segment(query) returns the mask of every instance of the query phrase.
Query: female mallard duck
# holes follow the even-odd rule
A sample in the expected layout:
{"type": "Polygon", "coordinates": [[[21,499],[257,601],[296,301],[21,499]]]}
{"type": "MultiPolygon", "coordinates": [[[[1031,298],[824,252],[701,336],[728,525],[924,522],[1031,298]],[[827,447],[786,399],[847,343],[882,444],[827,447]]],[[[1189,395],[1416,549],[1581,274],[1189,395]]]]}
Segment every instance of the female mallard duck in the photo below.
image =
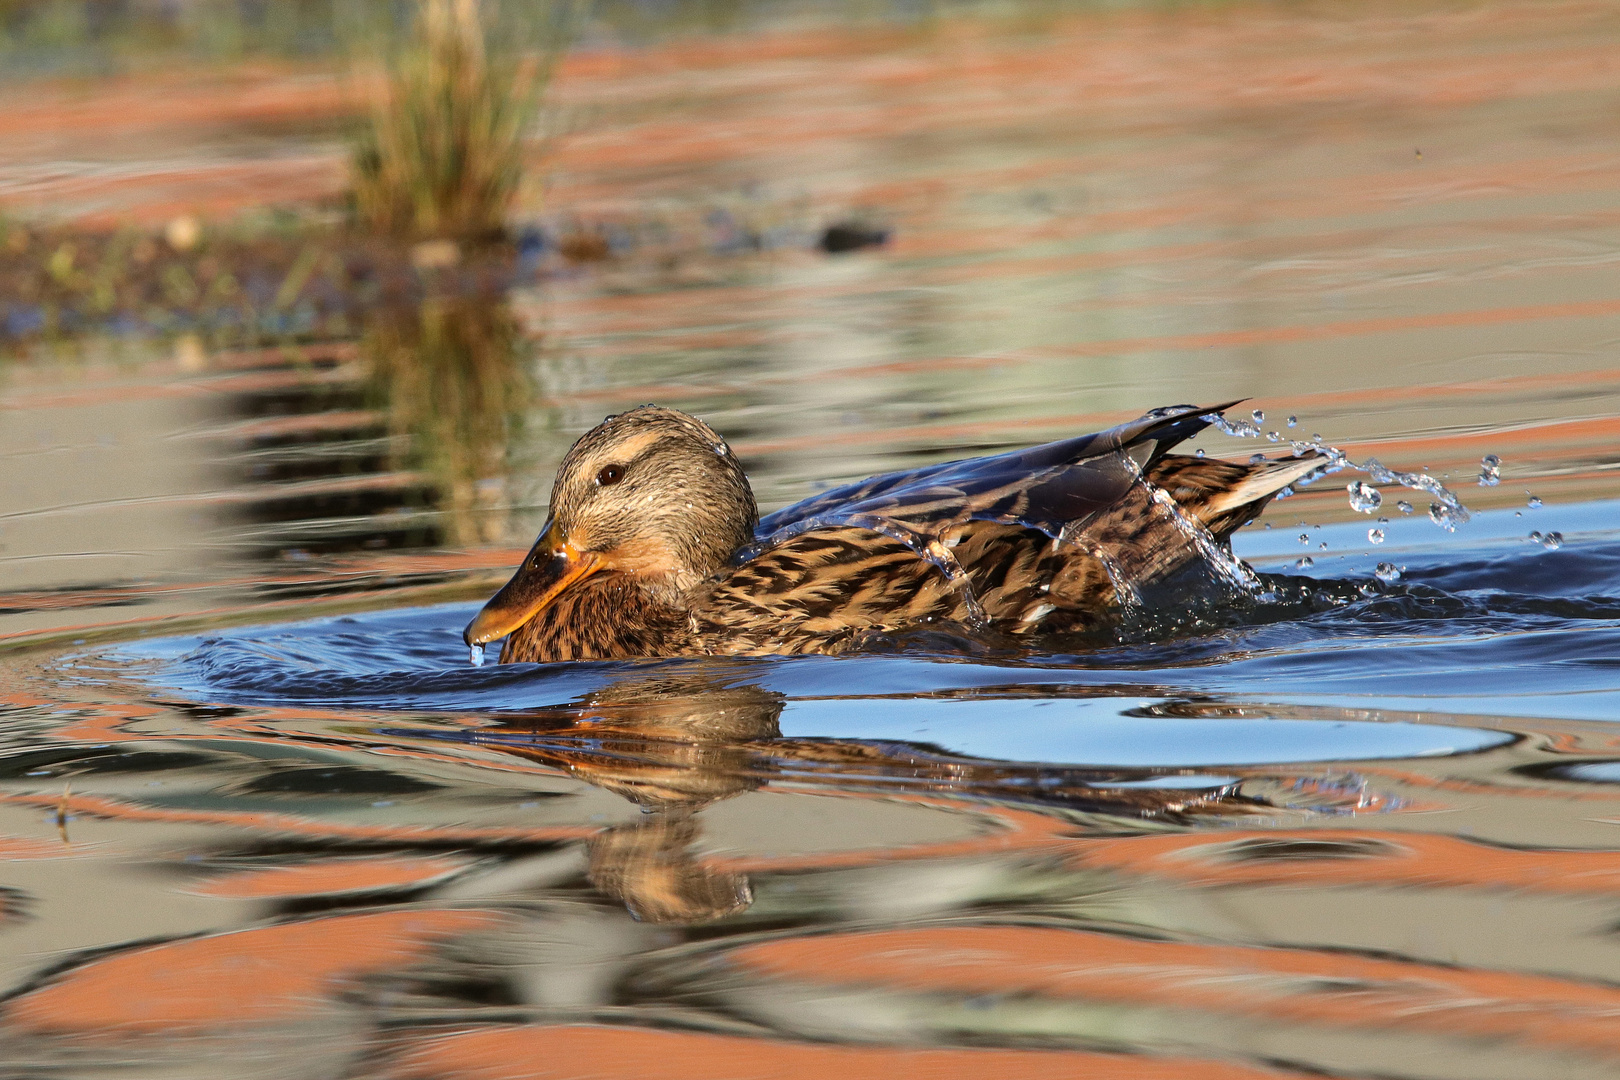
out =
{"type": "Polygon", "coordinates": [[[1202,430],[1222,408],[1165,407],[1114,429],[1013,452],[878,476],[824,493],[759,519],[747,477],[722,437],[694,416],[650,405],[610,417],[580,438],[561,462],[551,496],[551,519],[517,572],[468,625],[464,640],[477,647],[505,636],[502,663],[719,654],[839,653],[873,636],[946,620],[1015,634],[1081,632],[1109,618],[1138,585],[1165,578],[1254,518],[1278,491],[1322,466],[1317,456],[1246,463],[1168,454],[1170,448],[1202,430]]]}

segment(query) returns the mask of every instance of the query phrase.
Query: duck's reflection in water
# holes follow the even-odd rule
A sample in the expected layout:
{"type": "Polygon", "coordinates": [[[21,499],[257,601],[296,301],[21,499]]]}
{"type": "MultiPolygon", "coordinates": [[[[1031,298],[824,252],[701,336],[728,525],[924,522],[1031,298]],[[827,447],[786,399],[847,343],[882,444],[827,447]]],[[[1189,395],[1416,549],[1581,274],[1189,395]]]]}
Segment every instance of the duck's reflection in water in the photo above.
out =
{"type": "Polygon", "coordinates": [[[601,690],[573,708],[512,721],[498,727],[504,750],[560,768],[643,807],[642,819],[608,828],[589,840],[589,881],[602,893],[619,901],[639,920],[658,923],[708,921],[744,909],[753,901],[747,876],[706,865],[695,855],[703,806],[761,787],[767,777],[756,768],[757,743],[777,738],[784,696],[755,686],[728,686],[719,674],[626,680],[601,690]]]}
{"type": "Polygon", "coordinates": [[[779,721],[787,699],[780,693],[740,681],[737,666],[726,662],[695,672],[626,677],[572,705],[509,718],[478,732],[475,741],[561,770],[641,806],[641,819],[606,828],[589,840],[589,880],[598,891],[620,902],[641,922],[690,923],[719,919],[747,908],[754,897],[746,874],[706,861],[700,853],[705,806],[780,783],[865,794],[923,796],[1064,809],[1070,812],[1144,817],[1181,815],[1194,809],[1215,810],[1232,797],[1227,790],[1141,787],[1137,771],[1033,765],[959,757],[918,743],[781,737],[779,721]]]}

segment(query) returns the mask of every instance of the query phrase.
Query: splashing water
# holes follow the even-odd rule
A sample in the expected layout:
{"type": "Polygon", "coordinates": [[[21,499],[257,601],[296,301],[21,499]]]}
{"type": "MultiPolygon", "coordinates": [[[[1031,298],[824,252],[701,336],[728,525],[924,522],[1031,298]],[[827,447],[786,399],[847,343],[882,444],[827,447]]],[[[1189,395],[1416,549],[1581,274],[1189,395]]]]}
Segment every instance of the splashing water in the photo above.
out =
{"type": "Polygon", "coordinates": [[[973,591],[968,574],[944,543],[936,538],[926,544],[926,556],[931,563],[942,568],[948,578],[958,590],[966,612],[968,625],[980,627],[986,624],[987,618],[973,591]]]}
{"type": "Polygon", "coordinates": [[[1143,610],[1144,604],[1141,594],[1111,555],[1100,546],[1093,544],[1087,549],[1098,559],[1109,579],[1121,611],[1128,616],[1139,613],[1143,610]]]}
{"type": "Polygon", "coordinates": [[[1500,482],[1500,459],[1496,454],[1485,455],[1482,460],[1478,483],[1481,487],[1496,487],[1500,482]]]}
{"type": "Polygon", "coordinates": [[[1394,582],[1401,577],[1402,571],[1392,563],[1387,561],[1378,563],[1373,575],[1380,581],[1386,583],[1394,582]]]}
{"type": "Polygon", "coordinates": [[[1169,492],[1144,481],[1153,499],[1166,513],[1172,522],[1193,545],[1206,562],[1226,584],[1237,590],[1252,595],[1258,595],[1262,590],[1261,582],[1251,569],[1215,538],[1203,524],[1186,513],[1169,492]]]}
{"type": "Polygon", "coordinates": [[[1465,523],[1469,518],[1468,512],[1460,506],[1450,506],[1440,503],[1432,503],[1429,508],[1428,515],[1431,521],[1448,532],[1454,532],[1458,524],[1465,523]]]}
{"type": "Polygon", "coordinates": [[[1204,417],[1209,423],[1224,434],[1236,437],[1257,437],[1261,434],[1259,428],[1250,422],[1243,420],[1231,420],[1221,414],[1211,413],[1204,417]]]}
{"type": "MultiPolygon", "coordinates": [[[[1318,477],[1351,468],[1366,472],[1373,484],[1386,485],[1393,484],[1430,495],[1439,509],[1431,508],[1429,516],[1434,523],[1449,532],[1470,519],[1470,513],[1457,496],[1431,475],[1423,472],[1407,472],[1388,468],[1372,457],[1361,463],[1353,460],[1342,450],[1324,443],[1320,433],[1313,433],[1310,440],[1290,440],[1289,446],[1298,457],[1313,452],[1327,459],[1314,474],[1295,482],[1295,488],[1305,486],[1318,477]]],[[[1232,420],[1214,413],[1202,417],[1212,426],[1231,437],[1259,438],[1262,432],[1255,424],[1242,420],[1232,420]]],[[[1380,504],[1375,502],[1365,507],[1356,505],[1358,489],[1372,490],[1381,502],[1381,496],[1368,484],[1351,484],[1352,507],[1369,513],[1380,504]]],[[[1411,512],[1411,504],[1403,500],[1397,504],[1405,512],[1411,512]]],[[[1263,420],[1263,415],[1257,409],[1254,415],[1263,420]]],[[[1256,455],[1249,460],[1263,459],[1263,455],[1256,455]]],[[[1485,460],[1495,460],[1495,454],[1485,460]]]]}
{"type": "Polygon", "coordinates": [[[485,661],[485,647],[480,644],[472,644],[469,650],[469,661],[472,667],[480,667],[484,665],[485,661]]]}
{"type": "Polygon", "coordinates": [[[1357,511],[1370,514],[1381,506],[1382,500],[1382,494],[1376,488],[1362,481],[1354,481],[1347,486],[1350,506],[1357,511]]]}

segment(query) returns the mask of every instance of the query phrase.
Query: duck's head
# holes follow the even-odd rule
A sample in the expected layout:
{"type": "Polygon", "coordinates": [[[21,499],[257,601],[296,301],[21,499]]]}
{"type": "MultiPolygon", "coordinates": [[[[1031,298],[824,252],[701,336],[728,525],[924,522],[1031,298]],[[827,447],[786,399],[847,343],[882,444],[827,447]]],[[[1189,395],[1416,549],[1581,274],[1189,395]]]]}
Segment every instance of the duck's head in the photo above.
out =
{"type": "Polygon", "coordinates": [[[752,540],[758,512],[746,476],[722,437],[702,421],[676,410],[647,405],[609,418],[580,438],[562,461],[551,492],[551,519],[511,580],[488,602],[463,633],[468,645],[481,645],[512,633],[581,581],[598,575],[617,575],[664,604],[677,605],[686,592],[726,565],[735,551],[752,540]]]}

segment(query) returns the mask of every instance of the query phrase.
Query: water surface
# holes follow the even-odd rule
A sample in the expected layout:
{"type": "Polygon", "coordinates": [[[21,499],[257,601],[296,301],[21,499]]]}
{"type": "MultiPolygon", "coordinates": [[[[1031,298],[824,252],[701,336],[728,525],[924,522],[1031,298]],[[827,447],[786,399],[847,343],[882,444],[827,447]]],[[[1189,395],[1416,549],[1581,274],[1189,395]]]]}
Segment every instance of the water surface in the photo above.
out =
{"type": "MultiPolygon", "coordinates": [[[[1607,4],[1478,8],[1058,12],[846,28],[823,22],[641,46],[596,43],[566,65],[554,101],[572,116],[537,223],[611,237],[606,262],[547,259],[506,299],[444,298],[376,316],[347,339],[197,357],[166,341],[90,339],[0,365],[0,1058],[17,1077],[1089,1076],[1600,1077],[1620,1065],[1620,490],[1614,483],[1617,379],[1615,10],[1607,4]],[[1355,458],[1438,475],[1473,512],[1454,532],[1430,523],[1428,498],[1388,484],[1372,513],[1352,509],[1341,472],[1277,504],[1234,541],[1270,594],[1165,602],[1114,637],[1014,651],[997,642],[918,634],[855,656],[470,667],[458,633],[540,527],[555,461],[602,414],[651,399],[700,413],[731,439],[768,510],[851,478],[1089,431],[1164,404],[1238,399],[1261,413],[1259,438],[1199,437],[1205,452],[1242,457],[1317,433],[1355,458]],[[820,227],[853,215],[893,228],[888,246],[832,258],[810,246],[820,227]],[[1502,457],[1497,484],[1478,483],[1485,454],[1502,457]]],[[[232,160],[213,127],[176,124],[96,151],[137,161],[232,160]]],[[[324,104],[273,134],[312,185],[336,162],[324,104]]],[[[29,149],[14,141],[0,188],[15,204],[29,149]]]]}

